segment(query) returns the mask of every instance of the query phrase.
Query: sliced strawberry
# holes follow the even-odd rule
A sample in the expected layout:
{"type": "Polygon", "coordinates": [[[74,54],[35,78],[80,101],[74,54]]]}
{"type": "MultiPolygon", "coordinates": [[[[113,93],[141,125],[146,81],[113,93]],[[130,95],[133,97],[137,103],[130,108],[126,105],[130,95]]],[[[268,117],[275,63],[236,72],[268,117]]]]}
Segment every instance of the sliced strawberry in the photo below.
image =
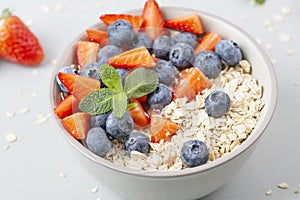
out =
{"type": "Polygon", "coordinates": [[[157,39],[156,38],[165,34],[164,23],[164,18],[159,6],[155,0],[149,0],[145,3],[144,8],[142,13],[142,17],[144,20],[142,26],[144,29],[143,31],[153,40],[157,39]]]}
{"type": "Polygon", "coordinates": [[[147,49],[143,46],[136,48],[122,53],[108,59],[107,63],[115,67],[120,68],[126,68],[131,69],[139,67],[143,67],[150,68],[155,66],[156,65],[153,58],[147,49]]]}
{"type": "Polygon", "coordinates": [[[143,107],[140,102],[136,99],[130,99],[130,103],[136,103],[137,105],[133,108],[130,109],[129,112],[132,117],[135,124],[139,126],[144,127],[148,125],[149,125],[150,121],[148,114],[145,111],[143,107]]]}
{"type": "Polygon", "coordinates": [[[62,124],[67,131],[76,139],[81,140],[85,139],[90,127],[90,115],[82,112],[79,112],[66,117],[62,119],[62,124]]]}
{"type": "Polygon", "coordinates": [[[79,102],[74,96],[75,95],[70,94],[63,100],[54,108],[54,111],[59,118],[64,118],[68,116],[74,114],[72,113],[78,112],[79,106],[78,108],[79,102]]]}
{"type": "Polygon", "coordinates": [[[99,89],[100,87],[100,81],[96,80],[96,79],[78,75],[74,74],[70,74],[59,72],[58,75],[58,77],[60,80],[69,91],[79,100],[83,99],[86,96],[93,91],[99,89]]]}
{"type": "Polygon", "coordinates": [[[96,62],[98,51],[100,46],[99,43],[86,41],[78,41],[77,46],[77,56],[78,64],[80,65],[80,69],[81,69],[87,64],[94,62],[96,62]]]}
{"type": "Polygon", "coordinates": [[[140,16],[131,15],[127,14],[104,14],[100,16],[100,19],[107,25],[109,25],[114,22],[122,19],[128,21],[133,27],[137,32],[139,28],[140,28],[143,22],[143,18],[140,16]]]}
{"type": "Polygon", "coordinates": [[[146,102],[147,100],[147,95],[145,95],[143,96],[135,99],[142,103],[146,102]]]}
{"type": "Polygon", "coordinates": [[[201,20],[200,16],[197,14],[192,14],[184,16],[169,20],[166,21],[165,24],[166,27],[169,28],[181,31],[190,32],[196,34],[202,34],[204,31],[204,27],[201,20]]]}
{"type": "Polygon", "coordinates": [[[171,120],[167,119],[160,114],[155,111],[152,111],[151,115],[150,124],[150,128],[151,142],[158,143],[162,140],[165,141],[166,141],[171,138],[171,136],[175,134],[179,127],[177,124],[172,122],[171,120]]]}
{"type": "Polygon", "coordinates": [[[205,34],[201,39],[199,43],[196,47],[195,50],[195,54],[197,54],[202,51],[211,50],[209,51],[214,51],[215,46],[221,39],[220,35],[216,33],[212,32],[205,34]]]}
{"type": "Polygon", "coordinates": [[[90,42],[95,42],[100,44],[100,46],[104,46],[109,44],[109,41],[107,36],[107,32],[105,31],[89,29],[86,30],[86,35],[88,38],[90,42]]]}
{"type": "Polygon", "coordinates": [[[176,98],[180,98],[187,97],[188,101],[194,99],[196,95],[201,93],[201,91],[207,88],[210,88],[212,84],[211,83],[203,73],[199,69],[195,67],[193,67],[182,70],[177,84],[175,85],[174,90],[174,97],[176,98]]]}

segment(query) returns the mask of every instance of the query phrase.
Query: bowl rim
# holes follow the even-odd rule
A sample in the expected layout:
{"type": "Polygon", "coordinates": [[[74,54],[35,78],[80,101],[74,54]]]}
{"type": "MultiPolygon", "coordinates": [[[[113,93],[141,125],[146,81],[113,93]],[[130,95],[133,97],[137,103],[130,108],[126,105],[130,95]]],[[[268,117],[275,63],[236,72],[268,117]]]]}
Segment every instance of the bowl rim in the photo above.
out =
{"type": "MultiPolygon", "coordinates": [[[[269,73],[271,80],[271,90],[270,92],[272,101],[268,102],[269,108],[261,122],[261,126],[256,127],[255,134],[251,133],[253,135],[248,138],[235,150],[213,161],[197,167],[174,171],[147,171],[137,170],[126,167],[120,166],[96,155],[91,152],[79,142],[70,135],[64,128],[61,123],[61,121],[55,114],[53,109],[55,105],[54,100],[54,92],[53,88],[55,83],[56,71],[63,66],[57,65],[64,59],[62,55],[69,51],[74,46],[74,42],[79,40],[86,32],[82,32],[74,38],[58,57],[50,82],[50,99],[51,113],[54,117],[61,134],[76,150],[91,161],[97,164],[119,173],[141,177],[164,178],[173,178],[193,175],[211,170],[220,166],[239,156],[253,145],[258,140],[265,130],[270,122],[275,111],[277,101],[278,89],[277,80],[273,66],[267,54],[254,38],[245,31],[233,23],[214,14],[200,10],[191,8],[185,8],[173,6],[161,6],[160,8],[162,12],[166,12],[169,10],[178,10],[193,13],[198,13],[200,16],[203,15],[207,18],[211,18],[226,24],[239,32],[247,38],[252,43],[262,56],[269,73]]],[[[142,12],[142,8],[128,10],[122,13],[142,12]]],[[[93,24],[88,27],[99,25],[99,22],[93,24]]]]}

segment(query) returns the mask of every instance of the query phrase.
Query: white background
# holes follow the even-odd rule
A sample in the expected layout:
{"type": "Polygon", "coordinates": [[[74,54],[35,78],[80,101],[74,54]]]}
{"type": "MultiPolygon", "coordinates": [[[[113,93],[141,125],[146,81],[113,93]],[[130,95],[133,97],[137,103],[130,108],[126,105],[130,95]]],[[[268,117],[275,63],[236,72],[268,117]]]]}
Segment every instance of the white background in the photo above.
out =
{"type": "MultiPolygon", "coordinates": [[[[49,82],[53,68],[52,63],[75,36],[86,29],[90,25],[98,21],[101,13],[120,13],[129,9],[142,8],[145,0],[112,0],[108,1],[100,0],[71,1],[63,0],[42,0],[38,1],[30,0],[1,0],[0,9],[8,7],[12,8],[16,14],[26,22],[39,39],[45,51],[46,59],[40,66],[33,68],[20,66],[0,60],[0,199],[15,200],[34,200],[38,199],[49,200],[57,199],[90,200],[102,199],[101,183],[97,181],[86,172],[74,158],[69,147],[58,131],[53,119],[47,115],[50,113],[49,98],[49,82]],[[10,143],[3,138],[8,133],[13,133],[19,138],[16,142],[10,143]],[[46,116],[45,123],[37,124],[38,115],[46,116]],[[7,112],[16,113],[11,117],[7,116],[7,112]],[[22,110],[28,108],[28,112],[23,114],[22,110]],[[98,191],[94,190],[98,186],[98,191]]],[[[279,95],[277,108],[270,125],[261,139],[256,151],[247,163],[232,179],[228,184],[204,199],[208,200],[219,199],[226,200],[281,199],[285,200],[300,199],[300,194],[293,193],[300,184],[299,160],[300,156],[300,133],[299,128],[300,116],[300,43],[299,39],[300,31],[300,0],[268,0],[264,6],[254,6],[247,0],[212,0],[208,1],[200,0],[161,0],[157,2],[162,6],[172,6],[196,8],[221,16],[236,24],[248,32],[260,42],[274,63],[279,85],[279,95]],[[285,190],[277,188],[277,183],[288,182],[289,188],[285,190]],[[284,6],[288,6],[293,12],[287,16],[282,10],[284,6]],[[291,36],[291,41],[287,42],[282,41],[282,33],[291,36]],[[271,196],[266,196],[265,192],[271,188],[273,192],[271,196]],[[267,28],[266,19],[272,23],[271,27],[267,28]]]]}

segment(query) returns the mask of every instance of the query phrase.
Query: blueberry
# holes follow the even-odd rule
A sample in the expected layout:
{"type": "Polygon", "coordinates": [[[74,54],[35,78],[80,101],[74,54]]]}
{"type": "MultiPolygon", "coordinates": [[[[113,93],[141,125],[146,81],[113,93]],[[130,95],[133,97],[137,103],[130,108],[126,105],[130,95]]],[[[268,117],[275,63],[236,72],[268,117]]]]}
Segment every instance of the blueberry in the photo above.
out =
{"type": "Polygon", "coordinates": [[[130,157],[131,151],[137,151],[141,153],[147,154],[149,151],[149,138],[144,134],[139,132],[135,132],[130,134],[128,139],[125,141],[124,146],[125,150],[130,157]]]}
{"type": "Polygon", "coordinates": [[[190,44],[194,49],[197,46],[198,42],[198,40],[197,35],[193,34],[194,33],[185,32],[181,32],[179,33],[174,36],[173,37],[174,42],[177,43],[181,43],[179,42],[190,44]]]}
{"type": "Polygon", "coordinates": [[[111,112],[107,112],[107,113],[96,115],[91,116],[90,121],[91,128],[92,127],[100,127],[104,129],[105,131],[106,127],[106,121],[108,117],[111,112]]]}
{"type": "Polygon", "coordinates": [[[105,64],[108,59],[121,53],[122,53],[122,51],[119,47],[112,45],[107,45],[100,49],[100,50],[97,57],[97,61],[100,65],[105,64]]]}
{"type": "Polygon", "coordinates": [[[174,67],[172,63],[164,60],[159,60],[156,64],[156,66],[152,69],[156,71],[159,79],[159,83],[165,84],[165,85],[169,86],[173,86],[177,71],[175,67],[174,67]]]}
{"type": "Polygon", "coordinates": [[[195,56],[194,65],[194,66],[199,68],[209,79],[215,78],[219,75],[220,71],[221,73],[222,63],[218,55],[215,53],[211,51],[204,51],[202,52],[201,52],[195,56]]]}
{"type": "Polygon", "coordinates": [[[94,63],[90,63],[86,65],[85,65],[81,71],[81,75],[84,76],[92,78],[99,80],[101,80],[100,75],[100,71],[101,65],[97,62],[92,62],[94,63]]]}
{"type": "Polygon", "coordinates": [[[124,87],[125,79],[128,75],[129,74],[129,70],[125,68],[116,68],[116,69],[120,75],[122,80],[122,84],[124,87]]]}
{"type": "Polygon", "coordinates": [[[205,102],[205,109],[208,115],[215,118],[221,117],[224,115],[229,111],[230,107],[230,98],[228,94],[222,91],[216,91],[212,92],[206,97],[205,102]]]}
{"type": "Polygon", "coordinates": [[[199,166],[204,164],[208,161],[209,155],[209,153],[206,145],[202,141],[196,140],[190,140],[185,143],[184,144],[182,148],[180,153],[180,157],[183,163],[188,167],[194,167],[199,166]]]}
{"type": "Polygon", "coordinates": [[[111,150],[112,146],[112,142],[108,139],[106,132],[101,128],[99,127],[95,127],[91,129],[90,129],[87,134],[86,141],[87,148],[97,155],[101,157],[105,157],[107,153],[111,150]]]}
{"type": "Polygon", "coordinates": [[[169,56],[169,60],[180,70],[186,68],[190,66],[194,59],[194,51],[192,46],[188,44],[184,43],[175,43],[177,44],[173,45],[170,51],[169,56]]]}
{"type": "Polygon", "coordinates": [[[147,102],[151,108],[157,104],[159,104],[163,107],[171,103],[172,99],[172,92],[166,85],[162,84],[158,84],[158,86],[156,90],[154,92],[150,93],[148,97],[147,98],[147,102]]]}
{"type": "Polygon", "coordinates": [[[135,37],[135,33],[133,27],[128,21],[124,20],[119,20],[112,23],[108,26],[108,28],[107,32],[110,44],[120,47],[124,47],[125,46],[129,47],[132,43],[135,37]]]}
{"type": "MultiPolygon", "coordinates": [[[[71,74],[78,74],[78,72],[75,68],[68,66],[66,66],[62,68],[59,71],[59,72],[71,74]]],[[[56,78],[56,80],[62,92],[68,93],[69,92],[68,90],[62,83],[59,79],[57,75],[56,78]]]]}
{"type": "Polygon", "coordinates": [[[144,33],[140,32],[136,34],[134,40],[132,42],[131,47],[132,49],[142,46],[146,47],[148,50],[152,48],[152,41],[148,35],[144,33]]]}
{"type": "Polygon", "coordinates": [[[116,139],[124,139],[128,138],[129,135],[133,129],[134,125],[133,119],[129,113],[130,112],[126,112],[123,117],[119,119],[120,118],[115,117],[113,113],[111,113],[108,117],[106,121],[106,130],[109,135],[116,139]]]}
{"type": "Polygon", "coordinates": [[[230,66],[233,66],[239,63],[239,62],[242,58],[242,53],[240,49],[237,44],[237,43],[234,42],[229,40],[222,40],[218,42],[215,47],[215,51],[220,57],[220,58],[230,66]]]}
{"type": "Polygon", "coordinates": [[[165,36],[161,36],[155,39],[153,43],[153,53],[154,53],[156,57],[164,59],[168,59],[170,50],[171,48],[174,44],[174,42],[172,38],[168,36],[164,35],[165,36]]]}

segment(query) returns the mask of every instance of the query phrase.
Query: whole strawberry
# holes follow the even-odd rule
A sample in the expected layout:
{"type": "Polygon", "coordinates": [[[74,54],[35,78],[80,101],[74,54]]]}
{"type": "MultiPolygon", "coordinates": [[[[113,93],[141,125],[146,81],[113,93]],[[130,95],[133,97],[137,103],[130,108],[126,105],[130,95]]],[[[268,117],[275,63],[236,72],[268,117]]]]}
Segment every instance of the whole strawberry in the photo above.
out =
{"type": "Polygon", "coordinates": [[[44,53],[42,48],[38,40],[35,36],[29,29],[17,16],[11,15],[9,9],[5,9],[0,16],[0,58],[22,65],[30,66],[34,66],[39,64],[43,61],[44,57],[44,53]]]}

